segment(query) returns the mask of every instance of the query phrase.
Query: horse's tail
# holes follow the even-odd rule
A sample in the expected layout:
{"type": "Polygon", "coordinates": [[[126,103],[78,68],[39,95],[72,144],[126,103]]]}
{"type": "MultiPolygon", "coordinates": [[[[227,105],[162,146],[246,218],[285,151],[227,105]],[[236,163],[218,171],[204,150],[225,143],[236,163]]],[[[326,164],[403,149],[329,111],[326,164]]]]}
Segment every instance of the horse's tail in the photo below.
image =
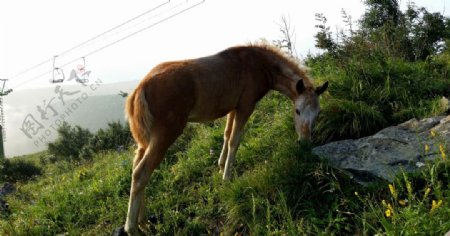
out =
{"type": "Polygon", "coordinates": [[[127,118],[129,123],[131,132],[136,142],[140,145],[144,147],[148,146],[150,138],[150,130],[152,126],[153,120],[152,114],[150,112],[148,103],[145,94],[145,90],[139,86],[129,97],[126,102],[125,111],[126,118],[127,118]]]}

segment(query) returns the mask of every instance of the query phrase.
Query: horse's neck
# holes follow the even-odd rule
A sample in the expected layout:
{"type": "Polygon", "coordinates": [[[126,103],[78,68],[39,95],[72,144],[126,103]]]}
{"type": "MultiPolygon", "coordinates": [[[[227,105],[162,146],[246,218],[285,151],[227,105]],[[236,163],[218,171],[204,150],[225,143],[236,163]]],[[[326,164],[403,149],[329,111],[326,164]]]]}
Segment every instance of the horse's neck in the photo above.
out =
{"type": "Polygon", "coordinates": [[[284,79],[283,81],[277,80],[275,81],[273,89],[285,95],[291,99],[292,100],[294,100],[296,93],[294,87],[295,89],[295,81],[292,80],[288,80],[284,79]]]}
{"type": "Polygon", "coordinates": [[[294,99],[296,95],[295,86],[297,81],[294,80],[295,76],[293,70],[286,65],[289,64],[285,62],[284,59],[280,59],[278,55],[270,51],[264,51],[265,56],[267,57],[267,61],[269,61],[269,68],[279,68],[280,71],[278,73],[274,73],[271,83],[273,87],[272,89],[277,91],[285,95],[291,99],[294,99]],[[283,75],[275,75],[279,73],[283,75]]]}

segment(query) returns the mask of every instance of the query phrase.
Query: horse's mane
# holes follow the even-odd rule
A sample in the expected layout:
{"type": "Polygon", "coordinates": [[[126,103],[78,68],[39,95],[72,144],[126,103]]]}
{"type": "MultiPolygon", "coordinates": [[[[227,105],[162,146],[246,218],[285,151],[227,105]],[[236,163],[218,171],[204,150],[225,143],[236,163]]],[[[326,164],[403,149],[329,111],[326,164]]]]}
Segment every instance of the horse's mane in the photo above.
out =
{"type": "Polygon", "coordinates": [[[308,74],[308,69],[300,64],[298,60],[285,52],[282,49],[264,41],[260,42],[254,43],[249,43],[245,45],[233,47],[225,50],[226,51],[235,48],[251,48],[263,51],[268,53],[272,58],[279,60],[281,64],[286,65],[297,75],[305,80],[307,87],[312,86],[312,81],[308,74]]]}
{"type": "Polygon", "coordinates": [[[260,48],[268,52],[278,59],[281,60],[282,63],[286,65],[293,70],[294,74],[295,73],[305,80],[307,85],[309,83],[312,87],[312,81],[308,75],[308,69],[300,64],[300,62],[295,58],[282,50],[282,49],[264,41],[256,43],[252,43],[247,46],[251,47],[260,48]]]}

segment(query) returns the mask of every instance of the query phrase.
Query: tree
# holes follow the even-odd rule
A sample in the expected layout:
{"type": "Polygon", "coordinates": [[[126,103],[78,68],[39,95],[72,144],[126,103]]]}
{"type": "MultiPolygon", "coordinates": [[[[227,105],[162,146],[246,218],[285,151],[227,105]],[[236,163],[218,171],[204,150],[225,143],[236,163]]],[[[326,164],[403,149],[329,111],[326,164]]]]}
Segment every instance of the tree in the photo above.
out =
{"type": "Polygon", "coordinates": [[[331,53],[335,53],[337,47],[336,43],[332,40],[332,34],[329,27],[326,25],[327,21],[327,18],[321,13],[316,13],[315,16],[317,21],[320,22],[314,26],[320,30],[315,34],[316,42],[316,47],[324,50],[327,52],[331,53]]]}
{"type": "Polygon", "coordinates": [[[351,37],[341,41],[334,41],[330,29],[326,24],[327,20],[325,16],[320,13],[316,14],[317,25],[318,31],[315,36],[316,40],[316,47],[323,49],[330,55],[341,60],[350,54],[346,49],[362,48],[357,46],[359,44],[374,51],[378,51],[383,53],[387,57],[393,57],[413,61],[425,60],[430,56],[438,54],[445,50],[446,45],[445,40],[450,40],[450,19],[439,13],[430,13],[424,8],[415,6],[414,3],[409,3],[405,12],[402,12],[399,7],[398,0],[365,0],[364,3],[367,7],[366,11],[358,22],[360,27],[357,31],[353,30],[351,22],[351,17],[343,13],[344,21],[349,29],[351,37]]]}

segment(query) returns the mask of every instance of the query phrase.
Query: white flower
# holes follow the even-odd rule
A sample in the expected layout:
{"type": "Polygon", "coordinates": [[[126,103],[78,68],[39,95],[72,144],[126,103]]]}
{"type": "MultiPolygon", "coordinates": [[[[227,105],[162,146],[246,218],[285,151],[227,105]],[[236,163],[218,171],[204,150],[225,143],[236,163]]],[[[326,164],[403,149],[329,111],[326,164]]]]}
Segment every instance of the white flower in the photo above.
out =
{"type": "Polygon", "coordinates": [[[419,168],[423,167],[424,165],[425,167],[425,163],[421,162],[416,162],[416,166],[419,168]]]}

